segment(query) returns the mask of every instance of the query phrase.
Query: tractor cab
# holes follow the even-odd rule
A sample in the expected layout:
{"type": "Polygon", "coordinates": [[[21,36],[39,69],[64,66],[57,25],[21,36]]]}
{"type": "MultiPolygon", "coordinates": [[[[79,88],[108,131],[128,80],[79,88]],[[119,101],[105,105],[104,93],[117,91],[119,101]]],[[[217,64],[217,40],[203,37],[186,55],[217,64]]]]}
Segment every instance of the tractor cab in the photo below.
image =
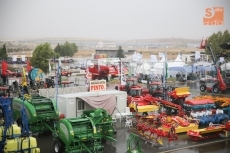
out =
{"type": "Polygon", "coordinates": [[[136,86],[137,84],[137,79],[133,78],[128,79],[126,81],[126,85],[128,88],[132,86],[136,86]]]}
{"type": "Polygon", "coordinates": [[[149,87],[149,93],[151,94],[155,92],[156,91],[162,90],[161,89],[161,82],[151,82],[153,83],[149,84],[148,89],[149,87]]]}
{"type": "Polygon", "coordinates": [[[134,97],[138,97],[142,96],[142,88],[138,88],[140,87],[136,88],[138,87],[134,88],[131,88],[130,91],[130,96],[134,97]]]}

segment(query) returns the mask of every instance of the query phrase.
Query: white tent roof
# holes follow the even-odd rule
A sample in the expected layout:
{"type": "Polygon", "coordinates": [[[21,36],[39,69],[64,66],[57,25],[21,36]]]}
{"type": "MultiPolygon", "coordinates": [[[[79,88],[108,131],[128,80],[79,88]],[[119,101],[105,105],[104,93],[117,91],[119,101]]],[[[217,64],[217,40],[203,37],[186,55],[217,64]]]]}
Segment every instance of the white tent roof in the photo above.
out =
{"type": "Polygon", "coordinates": [[[175,62],[183,62],[182,59],[181,54],[179,53],[175,60],[175,62]]]}
{"type": "Polygon", "coordinates": [[[137,71],[137,73],[140,73],[149,74],[149,71],[151,67],[148,63],[144,62],[142,65],[138,66],[137,71]]]}
{"type": "Polygon", "coordinates": [[[212,63],[204,61],[200,61],[195,63],[194,62],[194,66],[211,66],[212,64],[212,63]]]}

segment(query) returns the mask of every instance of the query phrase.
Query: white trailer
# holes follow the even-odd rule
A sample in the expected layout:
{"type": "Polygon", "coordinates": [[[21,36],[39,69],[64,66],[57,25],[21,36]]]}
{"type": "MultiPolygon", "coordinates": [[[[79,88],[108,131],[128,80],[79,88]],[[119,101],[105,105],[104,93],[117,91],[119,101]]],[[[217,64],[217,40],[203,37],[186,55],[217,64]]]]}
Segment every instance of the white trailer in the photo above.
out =
{"type": "Polygon", "coordinates": [[[125,113],[126,105],[127,107],[127,93],[123,91],[113,90],[106,90],[102,91],[99,91],[85,92],[68,94],[58,95],[57,105],[59,110],[59,114],[64,114],[65,118],[70,118],[79,117],[81,116],[83,111],[85,110],[89,110],[97,108],[104,108],[104,109],[108,108],[109,113],[114,116],[115,114],[120,113],[125,113]],[[115,102],[105,100],[106,98],[109,99],[113,99],[115,102]],[[96,104],[93,107],[91,101],[95,101],[92,103],[96,104]]]}

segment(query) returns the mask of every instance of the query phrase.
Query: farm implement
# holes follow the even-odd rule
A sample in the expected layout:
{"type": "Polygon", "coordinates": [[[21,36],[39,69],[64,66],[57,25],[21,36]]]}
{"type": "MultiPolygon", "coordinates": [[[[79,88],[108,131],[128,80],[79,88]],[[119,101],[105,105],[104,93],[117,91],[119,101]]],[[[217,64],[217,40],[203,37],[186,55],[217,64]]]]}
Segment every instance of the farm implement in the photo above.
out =
{"type": "Polygon", "coordinates": [[[165,137],[168,139],[168,143],[169,145],[170,141],[173,141],[178,139],[178,137],[175,131],[175,127],[173,124],[170,126],[170,130],[166,132],[156,126],[156,124],[153,124],[153,121],[150,117],[149,121],[148,118],[144,117],[144,118],[137,116],[134,118],[133,119],[133,128],[130,128],[129,132],[133,133],[137,135],[142,139],[151,144],[154,146],[162,146],[163,144],[162,138],[165,137]]]}
{"type": "Polygon", "coordinates": [[[110,115],[108,114],[106,110],[97,108],[99,109],[93,110],[89,110],[83,111],[83,112],[82,116],[77,118],[63,119],[60,120],[57,125],[57,130],[53,131],[55,136],[54,149],[55,153],[61,153],[65,152],[70,153],[84,152],[93,153],[103,153],[103,149],[102,140],[105,139],[109,140],[116,141],[113,137],[114,133],[114,130],[112,124],[112,119],[110,115]]]}
{"type": "Polygon", "coordinates": [[[190,139],[194,140],[198,141],[196,140],[201,140],[213,138],[222,136],[229,137],[230,135],[229,136],[230,126],[230,121],[228,121],[225,125],[215,124],[210,123],[209,126],[209,127],[201,129],[195,130],[189,130],[187,133],[187,134],[190,138],[190,139]]]}
{"type": "Polygon", "coordinates": [[[18,125],[14,124],[12,105],[10,98],[0,98],[0,115],[1,119],[0,128],[0,152],[3,153],[21,152],[26,153],[40,153],[40,149],[38,148],[37,147],[37,142],[35,138],[29,135],[28,126],[27,121],[26,123],[27,118],[25,115],[25,111],[22,106],[21,111],[21,113],[24,114],[22,118],[23,125],[22,130],[18,125]]]}

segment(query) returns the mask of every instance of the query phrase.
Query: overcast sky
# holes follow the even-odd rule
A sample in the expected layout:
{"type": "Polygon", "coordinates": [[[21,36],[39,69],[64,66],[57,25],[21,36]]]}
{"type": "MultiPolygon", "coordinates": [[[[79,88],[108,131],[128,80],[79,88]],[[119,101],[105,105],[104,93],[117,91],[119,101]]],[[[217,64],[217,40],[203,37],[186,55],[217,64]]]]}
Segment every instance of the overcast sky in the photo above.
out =
{"type": "Polygon", "coordinates": [[[206,37],[220,30],[230,30],[230,0],[0,0],[0,39],[10,39],[33,38],[56,37],[94,38],[107,39],[123,39],[121,40],[134,39],[163,38],[175,37],[200,39],[202,37],[206,37]],[[224,7],[224,25],[220,26],[208,26],[203,25],[203,18],[205,15],[205,9],[208,8],[217,7],[215,6],[224,7]]]}

